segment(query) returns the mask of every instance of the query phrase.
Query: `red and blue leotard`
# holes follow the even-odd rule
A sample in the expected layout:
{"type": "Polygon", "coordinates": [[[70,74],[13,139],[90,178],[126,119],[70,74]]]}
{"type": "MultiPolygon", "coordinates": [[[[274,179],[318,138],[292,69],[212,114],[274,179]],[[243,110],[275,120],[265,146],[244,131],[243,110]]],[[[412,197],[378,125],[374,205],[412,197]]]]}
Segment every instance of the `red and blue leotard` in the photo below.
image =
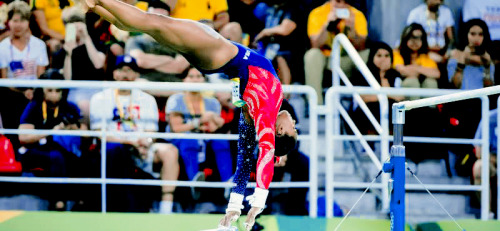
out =
{"type": "Polygon", "coordinates": [[[235,57],[222,67],[216,70],[199,70],[205,73],[223,73],[231,78],[240,77],[240,98],[244,100],[248,106],[248,113],[253,120],[254,124],[247,122],[243,113],[240,116],[239,129],[237,169],[234,179],[235,186],[232,191],[240,194],[244,194],[250,175],[254,151],[257,144],[256,136],[258,140],[259,153],[257,163],[256,178],[257,188],[268,189],[274,173],[275,128],[277,117],[283,98],[281,83],[270,61],[264,57],[249,49],[239,44],[233,43],[238,47],[239,51],[235,57]]]}

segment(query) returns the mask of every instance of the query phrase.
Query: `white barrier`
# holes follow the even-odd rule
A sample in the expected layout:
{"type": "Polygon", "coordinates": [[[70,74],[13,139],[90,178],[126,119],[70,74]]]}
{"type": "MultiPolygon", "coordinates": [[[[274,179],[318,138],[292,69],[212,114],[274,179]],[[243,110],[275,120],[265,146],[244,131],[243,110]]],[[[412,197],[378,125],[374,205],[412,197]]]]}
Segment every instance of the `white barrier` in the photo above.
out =
{"type": "MultiPolygon", "coordinates": [[[[106,212],[106,184],[113,184],[142,185],[168,185],[185,186],[208,187],[231,187],[232,183],[218,182],[163,181],[156,180],[110,179],[106,178],[106,138],[109,136],[122,136],[168,138],[199,139],[237,139],[237,135],[211,134],[195,134],[165,133],[139,132],[121,132],[95,131],[67,131],[45,130],[32,130],[0,129],[0,134],[50,134],[80,136],[93,136],[101,138],[101,178],[52,178],[10,177],[0,177],[0,182],[11,182],[52,183],[100,184],[102,193],[102,213],[106,212]]],[[[231,91],[230,85],[226,84],[194,83],[187,84],[183,83],[133,82],[78,81],[48,80],[22,80],[0,79],[0,86],[7,87],[30,87],[35,88],[40,87],[63,88],[82,88],[105,89],[109,88],[132,89],[139,89],[173,91],[231,91]]],[[[286,93],[293,93],[306,94],[308,99],[310,120],[309,121],[309,134],[299,136],[299,140],[307,140],[310,144],[309,154],[310,162],[309,181],[305,182],[287,182],[271,183],[271,187],[281,188],[290,187],[309,187],[309,214],[312,218],[317,216],[318,182],[317,133],[317,96],[313,88],[307,86],[285,85],[282,90],[286,93]]],[[[250,183],[249,187],[255,187],[255,183],[250,183]]]]}

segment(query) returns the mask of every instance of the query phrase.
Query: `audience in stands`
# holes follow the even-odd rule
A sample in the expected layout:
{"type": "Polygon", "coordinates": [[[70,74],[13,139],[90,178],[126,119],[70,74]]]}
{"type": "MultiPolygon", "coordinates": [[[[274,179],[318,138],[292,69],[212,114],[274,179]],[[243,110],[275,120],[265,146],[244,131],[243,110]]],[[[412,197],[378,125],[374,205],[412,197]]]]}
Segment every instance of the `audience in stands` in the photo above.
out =
{"type": "MultiPolygon", "coordinates": [[[[105,129],[109,131],[138,132],[153,132],[158,131],[158,108],[155,99],[150,95],[140,90],[134,89],[130,90],[124,89],[107,89],[92,96],[90,103],[90,129],[97,130],[105,129]]],[[[179,172],[178,157],[177,149],[173,145],[164,143],[154,143],[147,138],[141,137],[120,137],[112,136],[107,138],[108,173],[107,177],[129,178],[134,172],[129,172],[127,168],[138,168],[156,178],[158,176],[163,180],[177,180],[179,172]],[[161,165],[159,174],[155,165],[161,165]]],[[[115,81],[135,81],[139,76],[139,68],[134,58],[130,56],[119,56],[117,59],[115,69],[113,73],[115,81]]],[[[162,200],[160,204],[160,213],[171,213],[173,205],[173,195],[175,188],[174,186],[162,186],[162,200]]],[[[133,207],[125,207],[125,211],[131,211],[128,209],[138,209],[133,207]]]]}
{"type": "MultiPolygon", "coordinates": [[[[19,151],[24,171],[33,173],[40,176],[59,177],[66,177],[75,175],[76,158],[81,156],[80,145],[80,137],[76,136],[69,136],[26,134],[20,134],[19,139],[22,146],[19,151]]],[[[42,129],[65,130],[78,130],[82,127],[80,121],[81,117],[78,107],[74,104],[67,101],[68,90],[56,88],[47,87],[45,88],[36,88],[33,100],[29,103],[20,119],[19,129],[24,130],[42,129]]],[[[62,80],[65,78],[59,72],[59,70],[49,69],[39,79],[62,80]]],[[[58,201],[55,206],[56,209],[62,209],[65,204],[61,201],[63,195],[68,193],[62,192],[59,187],[53,190],[53,199],[58,201]]]]}
{"type": "Polygon", "coordinates": [[[459,89],[468,90],[478,89],[494,85],[493,84],[494,70],[495,65],[492,62],[490,54],[491,44],[489,30],[485,22],[480,19],[472,19],[465,23],[461,36],[461,45],[456,49],[451,52],[451,56],[448,62],[448,69],[449,79],[455,88],[459,89]]]}
{"type": "MultiPolygon", "coordinates": [[[[20,1],[15,1],[7,5],[3,3],[2,8],[8,9],[4,13],[8,21],[7,25],[9,29],[8,36],[0,42],[0,77],[14,79],[37,79],[45,70],[49,63],[49,59],[47,53],[47,47],[43,41],[31,35],[29,28],[29,22],[31,15],[30,7],[26,2],[20,1]]],[[[26,106],[33,97],[34,90],[30,88],[1,87],[0,90],[0,97],[5,100],[0,101],[0,113],[2,116],[2,121],[5,128],[16,129],[19,125],[19,120],[26,106]]],[[[17,135],[7,135],[13,144],[15,151],[20,147],[17,135]]]]}
{"type": "Polygon", "coordinates": [[[500,26],[499,22],[500,14],[500,2],[496,0],[483,0],[479,1],[469,0],[464,0],[462,7],[462,17],[464,23],[472,19],[481,19],[486,22],[490,30],[491,40],[500,40],[500,26]]]}
{"type": "Polygon", "coordinates": [[[31,29],[35,35],[43,39],[47,44],[51,53],[58,51],[61,47],[66,34],[65,27],[62,18],[62,9],[73,4],[72,0],[30,0],[30,3],[36,24],[31,25],[31,29]]]}
{"type": "MultiPolygon", "coordinates": [[[[438,84],[437,79],[440,79],[440,72],[435,61],[430,58],[426,32],[420,24],[413,23],[404,28],[401,37],[400,45],[398,49],[394,51],[393,67],[403,76],[402,87],[413,88],[429,88],[438,89],[438,84]]],[[[412,99],[420,97],[409,97],[412,99]]]]}
{"type": "MultiPolygon", "coordinates": [[[[381,42],[373,42],[371,45],[370,52],[368,57],[367,66],[381,87],[387,87],[400,88],[402,83],[401,74],[391,67],[394,59],[392,49],[388,44],[381,42]]],[[[355,107],[354,112],[354,118],[357,126],[360,130],[362,134],[377,134],[375,129],[364,113],[359,107],[355,107]]],[[[376,95],[360,95],[376,119],[380,122],[380,104],[376,95]]],[[[353,85],[358,86],[369,86],[366,75],[365,77],[358,71],[353,75],[352,80],[353,85]]],[[[399,102],[405,98],[401,96],[389,96],[389,109],[394,102],[399,102]]]]}
{"type": "MultiPolygon", "coordinates": [[[[186,92],[175,94],[169,97],[166,106],[166,111],[169,124],[167,128],[167,132],[182,133],[214,133],[224,125],[224,120],[221,116],[221,106],[217,99],[204,96],[199,92],[195,91],[186,91],[186,92]]],[[[172,143],[177,146],[185,168],[188,180],[201,180],[205,177],[202,171],[200,173],[199,165],[206,157],[206,151],[212,151],[215,156],[215,160],[221,181],[228,181],[233,175],[232,158],[228,140],[213,140],[177,139],[173,139],[172,143]]],[[[205,82],[205,78],[195,67],[190,67],[186,70],[183,83],[201,83],[205,82]]],[[[197,195],[194,195],[196,200],[197,195]]]]}
{"type": "Polygon", "coordinates": [[[10,31],[7,25],[7,19],[8,5],[6,1],[0,1],[0,41],[9,36],[10,36],[10,31]]]}
{"type": "Polygon", "coordinates": [[[261,8],[263,16],[265,24],[265,28],[256,35],[253,42],[259,53],[260,53],[273,62],[274,65],[282,84],[291,84],[292,80],[292,74],[290,70],[289,63],[291,63],[293,45],[296,45],[297,38],[296,40],[297,17],[291,2],[281,1],[269,1],[273,4],[269,5],[265,3],[260,3],[266,6],[261,8]]]}
{"type": "MultiPolygon", "coordinates": [[[[12,31],[10,36],[0,42],[0,58],[1,78],[28,79],[37,79],[45,70],[45,68],[49,63],[45,44],[38,38],[32,35],[29,28],[29,21],[31,16],[31,12],[27,3],[20,1],[15,1],[9,4],[8,17],[8,24],[11,31],[12,31]]],[[[32,97],[26,97],[30,99],[32,97]]]]}
{"type": "Polygon", "coordinates": [[[304,57],[305,73],[305,79],[306,85],[312,86],[316,91],[318,95],[318,103],[323,105],[323,78],[325,69],[331,70],[329,58],[333,39],[338,33],[344,33],[349,39],[357,50],[360,51],[364,49],[368,31],[367,20],[363,13],[351,6],[349,0],[331,0],[316,8],[310,13],[307,26],[307,33],[310,39],[312,48],[306,52],[304,57]]]}
{"type": "MultiPolygon", "coordinates": [[[[138,65],[142,70],[140,78],[150,81],[177,82],[181,82],[179,75],[189,66],[189,62],[181,55],[162,45],[155,40],[150,36],[146,34],[142,34],[131,38],[126,42],[125,49],[125,53],[129,54],[137,60],[138,65]]],[[[149,12],[157,13],[163,15],[169,15],[169,8],[164,2],[157,1],[150,4],[149,12]]]]}
{"type": "Polygon", "coordinates": [[[220,31],[229,21],[228,4],[226,0],[166,0],[167,4],[172,8],[171,16],[175,18],[190,19],[196,21],[207,21],[213,23],[215,30],[220,31]]]}
{"type": "MultiPolygon", "coordinates": [[[[106,59],[105,54],[97,49],[89,35],[85,21],[85,16],[79,7],[68,7],[63,10],[63,18],[65,25],[70,25],[75,28],[75,33],[73,39],[66,39],[62,49],[54,56],[52,65],[53,67],[63,69],[63,73],[66,79],[71,80],[104,80],[105,75],[103,69],[106,59]]],[[[85,122],[88,126],[89,108],[89,101],[93,94],[97,93],[101,89],[73,88],[68,97],[68,101],[73,102],[78,105],[81,110],[85,122]]]]}
{"type": "Polygon", "coordinates": [[[444,0],[425,0],[424,3],[413,9],[408,16],[407,20],[407,24],[417,23],[423,26],[424,29],[427,34],[427,40],[429,48],[429,55],[437,64],[446,61],[444,57],[450,45],[454,43],[454,33],[453,27],[456,25],[451,10],[447,7],[443,5],[444,0]]]}

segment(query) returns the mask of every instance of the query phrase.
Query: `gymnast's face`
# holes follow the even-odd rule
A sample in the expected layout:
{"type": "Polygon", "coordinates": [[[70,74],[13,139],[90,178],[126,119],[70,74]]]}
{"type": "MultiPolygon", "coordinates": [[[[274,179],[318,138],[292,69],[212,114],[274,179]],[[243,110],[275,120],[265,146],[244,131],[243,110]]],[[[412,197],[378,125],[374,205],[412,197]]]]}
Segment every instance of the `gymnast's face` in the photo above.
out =
{"type": "Polygon", "coordinates": [[[295,127],[296,121],[294,120],[289,112],[285,110],[279,112],[278,117],[276,123],[276,134],[277,136],[281,136],[286,134],[295,137],[293,138],[297,138],[297,131],[295,127]]]}

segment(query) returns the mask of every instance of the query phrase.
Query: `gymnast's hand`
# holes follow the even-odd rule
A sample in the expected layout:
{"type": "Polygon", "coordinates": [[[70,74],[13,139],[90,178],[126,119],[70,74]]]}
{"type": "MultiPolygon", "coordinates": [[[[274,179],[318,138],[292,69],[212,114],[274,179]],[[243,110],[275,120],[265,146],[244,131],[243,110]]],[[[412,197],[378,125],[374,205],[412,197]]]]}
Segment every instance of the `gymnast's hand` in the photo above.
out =
{"type": "Polygon", "coordinates": [[[256,216],[260,214],[261,213],[263,209],[258,207],[251,207],[247,215],[247,217],[244,223],[245,229],[246,231],[250,231],[252,228],[255,222],[256,216]]]}
{"type": "Polygon", "coordinates": [[[220,220],[218,228],[221,229],[229,229],[232,223],[236,221],[239,217],[241,213],[242,212],[232,211],[227,211],[224,217],[220,220]]]}

